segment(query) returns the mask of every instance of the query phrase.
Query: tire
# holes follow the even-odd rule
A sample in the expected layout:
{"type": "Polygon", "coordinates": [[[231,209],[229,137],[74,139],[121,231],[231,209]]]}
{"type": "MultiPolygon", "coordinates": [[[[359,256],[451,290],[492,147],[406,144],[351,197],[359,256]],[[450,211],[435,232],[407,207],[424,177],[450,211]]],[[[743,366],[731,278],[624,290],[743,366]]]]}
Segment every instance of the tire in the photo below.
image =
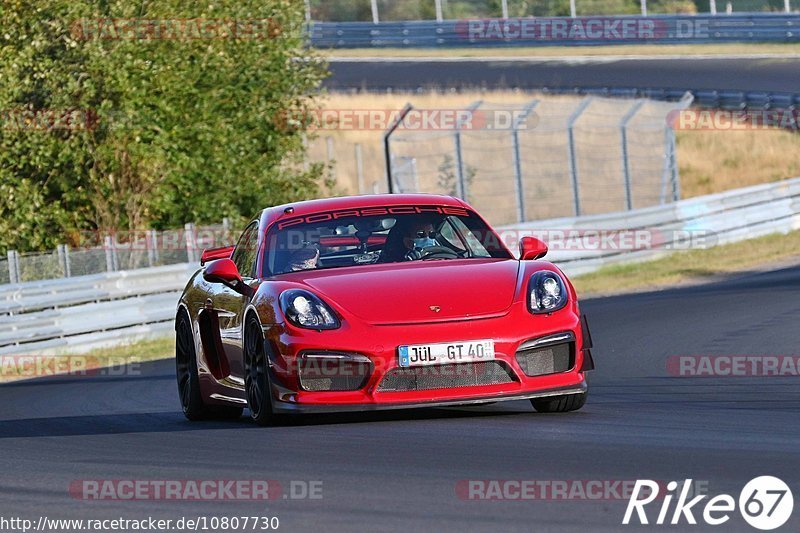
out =
{"type": "Polygon", "coordinates": [[[582,393],[531,399],[531,403],[536,411],[542,413],[560,413],[578,410],[585,405],[588,393],[582,393]]]}
{"type": "Polygon", "coordinates": [[[189,317],[185,312],[181,312],[177,318],[176,331],[176,374],[179,397],[184,415],[188,420],[193,421],[213,419],[236,419],[242,416],[243,408],[234,406],[209,406],[204,403],[201,395],[195,346],[189,317]]]}
{"type": "Polygon", "coordinates": [[[249,315],[246,322],[243,354],[244,358],[245,380],[245,390],[247,402],[251,417],[259,426],[266,426],[276,424],[279,418],[273,413],[271,389],[268,373],[268,360],[261,326],[257,318],[253,315],[249,315]]]}

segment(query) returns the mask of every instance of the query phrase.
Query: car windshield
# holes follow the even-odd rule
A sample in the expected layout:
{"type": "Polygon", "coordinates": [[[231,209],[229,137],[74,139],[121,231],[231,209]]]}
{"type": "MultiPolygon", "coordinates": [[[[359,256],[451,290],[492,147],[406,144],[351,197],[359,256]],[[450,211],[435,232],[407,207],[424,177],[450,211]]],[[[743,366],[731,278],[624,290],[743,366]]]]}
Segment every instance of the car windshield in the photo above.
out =
{"type": "Polygon", "coordinates": [[[282,218],[270,229],[265,250],[268,275],[276,275],[305,270],[360,266],[382,263],[483,258],[511,258],[510,252],[501,245],[497,236],[475,213],[463,208],[424,206],[397,206],[391,207],[354,209],[282,218]]]}

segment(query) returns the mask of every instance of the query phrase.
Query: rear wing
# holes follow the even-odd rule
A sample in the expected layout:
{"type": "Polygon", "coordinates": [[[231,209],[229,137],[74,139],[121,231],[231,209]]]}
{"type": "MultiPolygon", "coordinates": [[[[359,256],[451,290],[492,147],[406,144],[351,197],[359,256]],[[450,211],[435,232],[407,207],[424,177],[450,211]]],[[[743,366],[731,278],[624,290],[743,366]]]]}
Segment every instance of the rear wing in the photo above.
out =
{"type": "Polygon", "coordinates": [[[230,258],[234,250],[235,246],[224,246],[226,247],[221,247],[206,249],[202,253],[200,261],[200,265],[203,266],[207,263],[214,260],[230,258]]]}

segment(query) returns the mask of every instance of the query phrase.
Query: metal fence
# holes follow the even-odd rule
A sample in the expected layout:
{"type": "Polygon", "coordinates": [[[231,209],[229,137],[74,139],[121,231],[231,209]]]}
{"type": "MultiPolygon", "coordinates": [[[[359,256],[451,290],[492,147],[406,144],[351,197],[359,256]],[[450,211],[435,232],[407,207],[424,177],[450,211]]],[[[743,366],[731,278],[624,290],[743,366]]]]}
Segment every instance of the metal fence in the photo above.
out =
{"type": "Polygon", "coordinates": [[[746,15],[696,15],[692,16],[656,15],[644,19],[639,16],[616,16],[618,24],[612,27],[607,26],[605,17],[577,17],[530,18],[490,21],[450,20],[441,22],[431,21],[385,22],[377,24],[366,22],[314,23],[309,27],[311,45],[321,48],[366,48],[396,47],[403,48],[537,46],[640,44],[692,44],[742,42],[800,42],[800,14],[750,14],[746,15]],[[629,31],[620,31],[619,27],[629,27],[629,31]]]}
{"type": "MultiPolygon", "coordinates": [[[[513,113],[515,120],[508,129],[455,129],[451,131],[417,131],[400,128],[386,137],[394,192],[421,192],[449,194],[465,198],[495,225],[501,225],[573,214],[578,216],[634,209],[673,202],[681,197],[673,128],[668,127],[668,114],[691,105],[692,97],[688,95],[679,102],[661,102],[646,100],[622,100],[590,96],[583,98],[533,100],[513,113]]],[[[477,102],[469,109],[478,117],[507,116],[508,106],[477,102]]]]}
{"type": "Polygon", "coordinates": [[[77,238],[78,244],[72,247],[63,243],[51,252],[21,253],[9,249],[5,259],[0,259],[0,285],[52,279],[77,277],[101,273],[198,262],[202,249],[230,244],[237,238],[227,219],[220,225],[198,227],[193,224],[186,224],[183,230],[124,232],[105,234],[94,232],[83,232],[77,238]]]}

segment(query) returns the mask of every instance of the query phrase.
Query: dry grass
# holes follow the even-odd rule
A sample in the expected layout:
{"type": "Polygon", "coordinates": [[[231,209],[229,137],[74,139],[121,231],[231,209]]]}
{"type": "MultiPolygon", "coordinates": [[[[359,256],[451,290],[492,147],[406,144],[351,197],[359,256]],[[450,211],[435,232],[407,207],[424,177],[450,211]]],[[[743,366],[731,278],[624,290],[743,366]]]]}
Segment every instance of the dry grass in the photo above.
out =
{"type": "Polygon", "coordinates": [[[581,295],[596,295],[670,287],[689,281],[698,281],[722,274],[746,271],[800,258],[800,231],[794,231],[787,234],[776,234],[701,250],[694,250],[674,253],[656,260],[638,263],[610,266],[593,273],[577,277],[572,280],[581,295]]]}
{"type": "MultiPolygon", "coordinates": [[[[800,135],[780,130],[763,131],[678,131],[678,157],[683,197],[690,197],[800,176],[800,135]]],[[[338,186],[334,193],[349,194],[385,191],[385,167],[382,141],[383,131],[336,130],[322,132],[310,143],[310,155],[313,160],[323,161],[327,158],[325,137],[331,137],[334,145],[338,186]],[[356,179],[355,146],[361,144],[363,153],[365,182],[360,190],[356,179]]],[[[326,96],[325,107],[329,109],[400,109],[409,101],[418,108],[431,109],[455,109],[464,108],[478,99],[488,103],[521,104],[539,97],[548,102],[574,101],[574,97],[543,96],[521,91],[477,91],[461,93],[385,94],[333,94],[326,96]]],[[[560,213],[554,216],[570,214],[560,213]]]]}
{"type": "Polygon", "coordinates": [[[800,176],[800,134],[778,130],[763,131],[686,131],[678,133],[678,156],[683,196],[692,197],[800,176]]]}
{"type": "Polygon", "coordinates": [[[798,49],[796,44],[766,43],[747,44],[743,43],[728,43],[730,44],[688,45],[626,45],[592,46],[552,46],[530,47],[507,47],[426,49],[398,48],[378,49],[371,48],[355,49],[338,49],[322,50],[323,55],[339,57],[492,57],[496,56],[507,57],[555,57],[588,56],[641,55],[647,56],[672,55],[748,55],[767,54],[798,55],[798,49]]]}

